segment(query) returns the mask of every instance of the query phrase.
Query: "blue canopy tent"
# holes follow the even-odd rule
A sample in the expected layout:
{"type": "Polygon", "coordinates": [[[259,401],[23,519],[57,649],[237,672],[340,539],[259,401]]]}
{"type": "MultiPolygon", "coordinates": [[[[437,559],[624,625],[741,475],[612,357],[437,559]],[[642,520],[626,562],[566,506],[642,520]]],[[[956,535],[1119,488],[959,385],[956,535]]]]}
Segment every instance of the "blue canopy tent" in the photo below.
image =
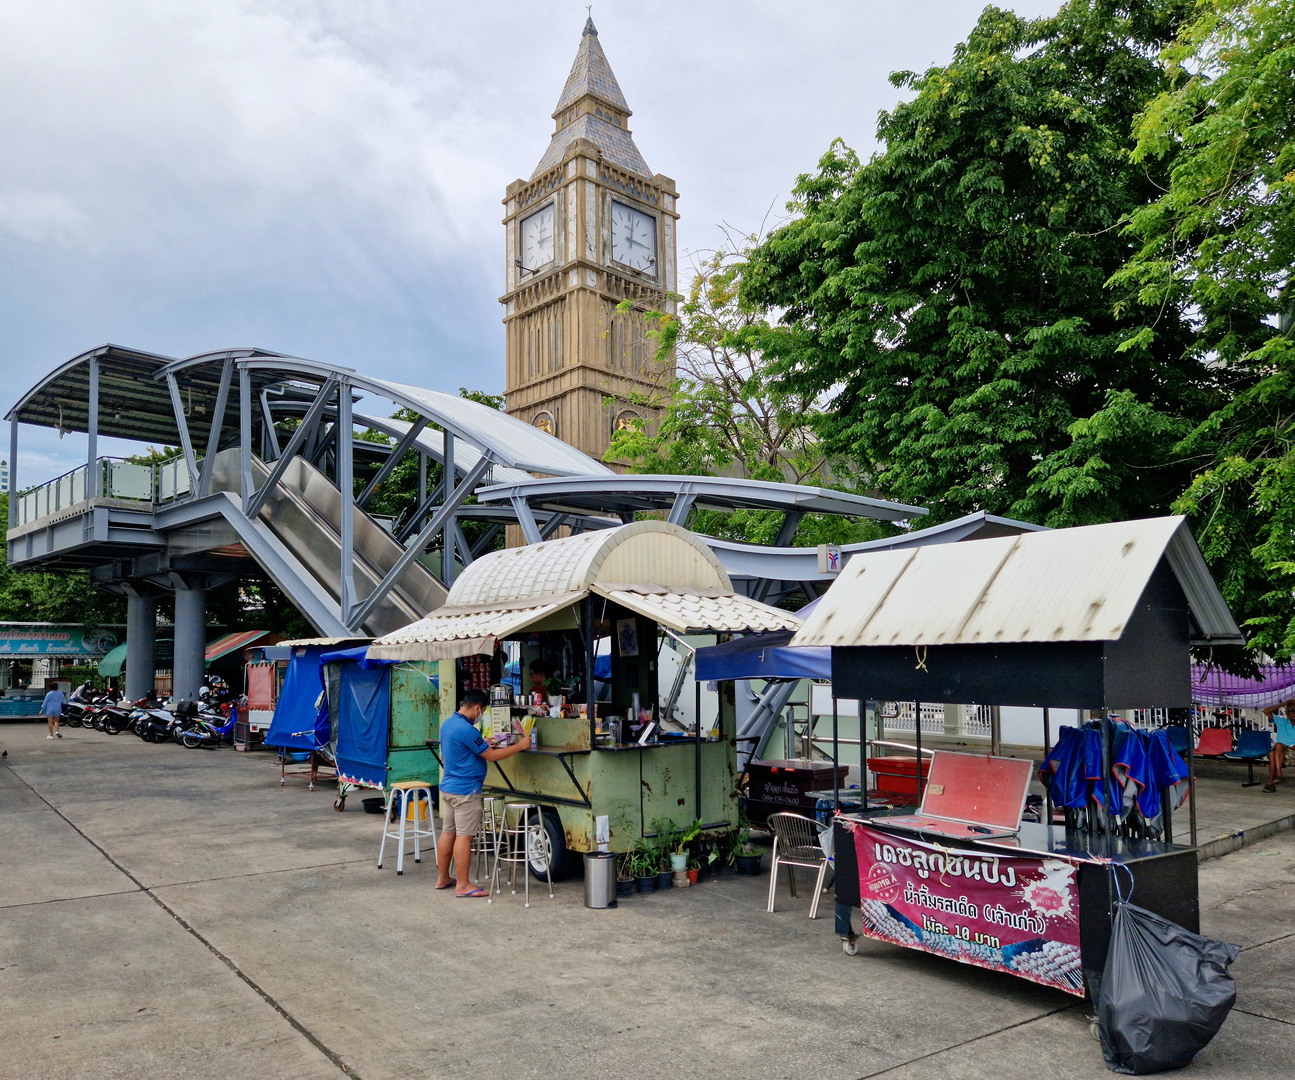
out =
{"type": "Polygon", "coordinates": [[[330,741],[330,727],[327,707],[319,700],[324,687],[321,671],[321,656],[335,647],[335,643],[317,645],[269,646],[263,650],[267,660],[288,659],[288,664],[271,723],[265,738],[266,745],[288,750],[311,751],[327,748],[330,741]]]}
{"type": "MultiPolygon", "coordinates": [[[[388,773],[388,752],[390,708],[390,661],[366,658],[367,646],[326,652],[319,657],[320,664],[337,665],[335,714],[336,728],[335,758],[339,782],[385,790],[388,773]]],[[[325,714],[325,723],[332,722],[333,704],[331,700],[325,714]]],[[[330,679],[330,692],[335,687],[330,679]]]]}
{"type": "Polygon", "coordinates": [[[769,633],[748,635],[721,644],[699,648],[696,653],[696,679],[703,681],[742,679],[812,679],[831,680],[830,647],[793,647],[788,644],[794,635],[790,630],[769,633]]]}
{"type": "MultiPolygon", "coordinates": [[[[695,677],[699,682],[724,680],[759,679],[768,683],[753,711],[740,725],[738,732],[740,760],[747,765],[763,745],[800,679],[831,680],[831,650],[827,647],[793,647],[789,643],[795,632],[778,631],[767,633],[746,635],[725,643],[699,648],[695,655],[695,677]]],[[[812,609],[812,605],[806,605],[802,612],[812,609]]]]}

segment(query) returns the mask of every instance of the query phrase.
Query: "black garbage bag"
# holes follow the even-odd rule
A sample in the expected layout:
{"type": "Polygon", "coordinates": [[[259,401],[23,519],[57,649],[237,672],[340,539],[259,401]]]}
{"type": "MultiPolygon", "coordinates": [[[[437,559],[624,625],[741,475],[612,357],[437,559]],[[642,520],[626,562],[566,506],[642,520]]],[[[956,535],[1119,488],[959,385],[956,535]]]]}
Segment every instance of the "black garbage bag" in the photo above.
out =
{"type": "Polygon", "coordinates": [[[1104,975],[1097,993],[1098,1026],[1105,1062],[1111,1071],[1129,1074],[1146,1074],[1184,1067],[1215,1036],[1236,1000],[1234,981],[1227,969],[1240,953],[1240,947],[1205,938],[1143,908],[1122,901],[1117,906],[1104,975]]]}

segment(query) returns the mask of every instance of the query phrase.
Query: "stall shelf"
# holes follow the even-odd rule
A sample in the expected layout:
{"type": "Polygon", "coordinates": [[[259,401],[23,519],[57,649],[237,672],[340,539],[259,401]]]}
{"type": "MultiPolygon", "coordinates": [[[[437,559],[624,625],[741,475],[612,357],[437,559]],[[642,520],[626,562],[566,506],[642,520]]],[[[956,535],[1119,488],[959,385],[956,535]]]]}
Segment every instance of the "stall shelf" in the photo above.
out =
{"type": "MultiPolygon", "coordinates": [[[[1059,530],[954,545],[861,555],[851,560],[791,644],[831,648],[834,696],[864,700],[952,701],[985,704],[1095,710],[1191,706],[1190,646],[1244,642],[1183,518],[1162,518],[1059,530]]],[[[1102,973],[1117,891],[1194,931],[1198,924],[1195,849],[1163,840],[1127,840],[1119,814],[1097,804],[1089,806],[1090,833],[1025,823],[1011,840],[936,838],[886,823],[886,815],[875,811],[840,817],[836,827],[839,902],[864,905],[864,933],[1084,993],[1102,973]],[[987,934],[983,919],[989,911],[1005,925],[1019,923],[1021,939],[987,934]],[[1001,888],[1000,861],[1012,868],[1012,888],[1001,888]],[[1082,953],[1082,982],[1066,966],[1082,953]],[[868,865],[849,866],[860,851],[867,852],[868,865]]],[[[1102,720],[1102,775],[1112,777],[1111,724],[1102,720]]]]}
{"type": "Polygon", "coordinates": [[[540,747],[491,765],[486,782],[492,794],[539,803],[555,851],[629,850],[661,819],[683,826],[697,819],[709,830],[731,830],[737,823],[736,763],[732,705],[714,691],[704,703],[701,685],[692,681],[692,725],[675,722],[683,682],[661,667],[662,650],[678,648],[690,665],[696,638],[741,632],[794,630],[802,623],[797,616],[738,595],[714,553],[694,534],[667,522],[645,521],[492,553],[473,562],[456,581],[446,604],[425,619],[372,642],[367,655],[374,660],[440,662],[442,693],[452,686],[459,701],[464,677],[479,678],[479,671],[454,670],[457,658],[488,657],[493,665],[492,683],[501,683],[511,660],[522,672],[535,657],[560,668],[551,678],[562,686],[563,715],[539,717],[540,747]],[[595,659],[608,658],[607,678],[595,677],[595,659]],[[657,725],[640,741],[640,722],[657,725]],[[611,730],[612,717],[621,719],[619,740],[611,730]]]}

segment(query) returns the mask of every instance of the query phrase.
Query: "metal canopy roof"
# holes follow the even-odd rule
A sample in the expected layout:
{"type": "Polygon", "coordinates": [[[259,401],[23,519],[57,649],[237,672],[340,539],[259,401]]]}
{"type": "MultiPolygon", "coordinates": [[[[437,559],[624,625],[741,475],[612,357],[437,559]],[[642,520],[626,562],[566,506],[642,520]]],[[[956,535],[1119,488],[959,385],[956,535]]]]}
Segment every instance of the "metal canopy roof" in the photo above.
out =
{"type": "MultiPolygon", "coordinates": [[[[707,543],[720,557],[732,577],[779,580],[786,582],[829,582],[836,579],[838,573],[819,571],[817,549],[813,547],[783,547],[708,538],[707,543]]],[[[1033,531],[1043,531],[1045,527],[992,515],[979,511],[959,518],[895,536],[841,546],[842,566],[859,553],[956,542],[971,539],[983,539],[1033,531]]]]}
{"type": "Polygon", "coordinates": [[[518,419],[471,400],[430,389],[369,377],[332,365],[290,357],[275,356],[240,359],[238,364],[254,373],[254,384],[259,388],[302,379],[318,383],[335,378],[344,378],[354,389],[383,397],[425,416],[466,443],[477,446],[495,458],[500,464],[525,471],[564,475],[573,473],[613,475],[610,469],[572,447],[518,419]]]}
{"type": "MultiPolygon", "coordinates": [[[[67,432],[87,432],[91,359],[98,359],[100,367],[100,435],[175,445],[179,437],[167,387],[157,382],[154,376],[173,359],[161,355],[106,344],[76,356],[49,373],[19,400],[4,418],[67,432]]],[[[209,417],[215,401],[217,386],[215,380],[208,386],[204,381],[193,386],[188,399],[193,412],[209,417]]]]}
{"type": "Polygon", "coordinates": [[[938,646],[963,644],[1040,643],[1119,640],[1161,560],[1168,561],[1191,611],[1193,643],[1244,644],[1244,639],[1214,582],[1183,517],[1166,517],[1021,534],[1016,536],[860,554],[851,559],[792,642],[798,646],[938,646]]]}
{"type": "Polygon", "coordinates": [[[732,478],[638,474],[568,476],[479,489],[478,498],[483,502],[520,498],[557,511],[627,513],[670,510],[678,497],[691,498],[695,508],[724,511],[742,508],[778,510],[787,513],[820,513],[885,520],[900,520],[928,514],[926,509],[818,487],[732,478]]]}

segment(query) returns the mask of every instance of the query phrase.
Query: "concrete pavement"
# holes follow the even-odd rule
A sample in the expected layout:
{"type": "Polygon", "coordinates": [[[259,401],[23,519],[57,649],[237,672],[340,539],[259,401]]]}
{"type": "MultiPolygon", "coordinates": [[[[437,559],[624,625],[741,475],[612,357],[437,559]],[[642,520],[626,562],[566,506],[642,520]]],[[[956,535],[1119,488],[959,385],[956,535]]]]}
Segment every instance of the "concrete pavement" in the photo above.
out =
{"type": "MultiPolygon", "coordinates": [[[[530,911],[506,891],[493,905],[435,892],[432,863],[375,869],[381,819],[361,813],[356,798],[338,815],[330,787],[281,786],[270,755],[193,751],[76,729],[50,743],[41,724],[0,725],[8,768],[0,767],[0,1077],[33,1080],[132,1077],[481,1078],[734,1078],[993,1077],[1108,1077],[1081,1002],[1019,980],[865,940],[854,958],[842,954],[827,907],[816,922],[806,919],[807,901],[780,894],[778,913],[764,912],[766,880],[720,876],[698,888],[632,898],[613,911],[586,911],[579,882],[559,885],[555,901],[533,890],[530,911]]],[[[1240,1005],[1192,1070],[1219,1078],[1268,1076],[1288,1066],[1295,976],[1295,834],[1285,833],[1200,867],[1204,931],[1246,946],[1236,965],[1240,1005]]]]}

